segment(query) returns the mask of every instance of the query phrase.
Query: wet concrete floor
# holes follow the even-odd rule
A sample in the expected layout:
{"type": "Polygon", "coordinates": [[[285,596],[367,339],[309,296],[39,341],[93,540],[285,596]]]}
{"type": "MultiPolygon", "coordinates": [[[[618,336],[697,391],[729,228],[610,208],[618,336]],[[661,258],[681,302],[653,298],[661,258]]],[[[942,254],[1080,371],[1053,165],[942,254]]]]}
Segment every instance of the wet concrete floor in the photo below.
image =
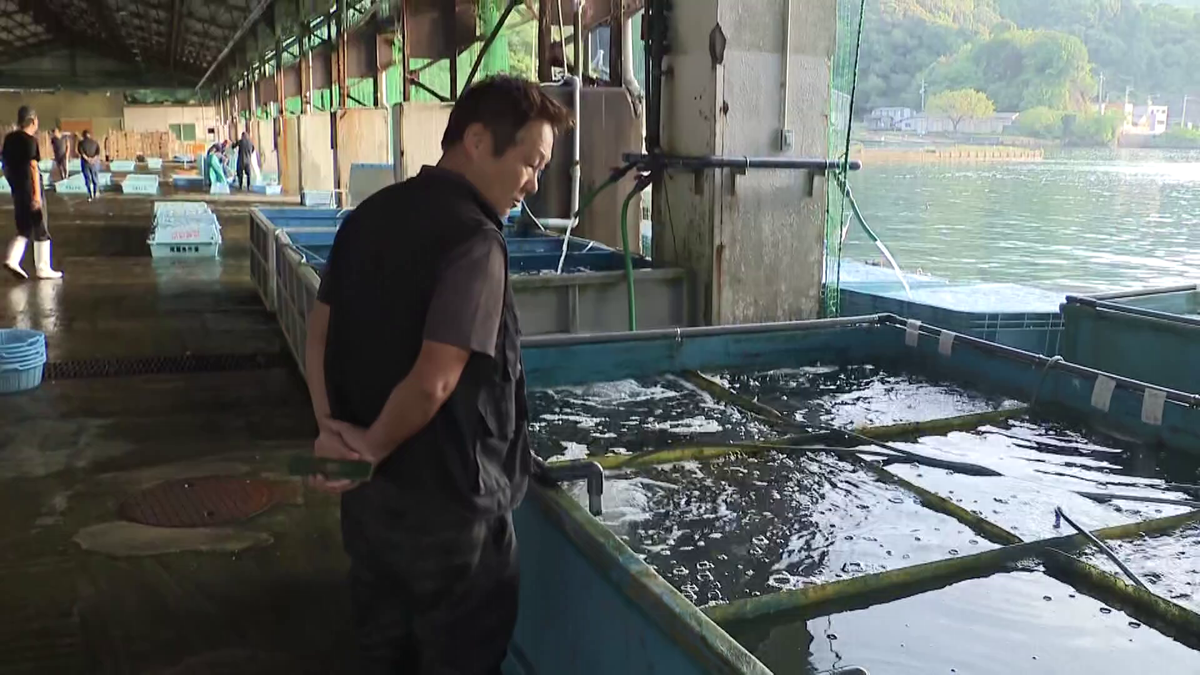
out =
{"type": "MultiPolygon", "coordinates": [[[[52,363],[192,355],[263,356],[266,367],[217,372],[69,378],[46,382],[34,392],[0,398],[0,673],[336,673],[351,641],[335,500],[305,492],[285,476],[287,457],[309,449],[314,429],[304,384],[287,357],[275,320],[262,307],[248,276],[248,195],[209,201],[222,223],[224,242],[221,260],[152,261],[145,243],[154,199],[106,194],[98,202],[51,194],[48,199],[55,264],[67,274],[63,281],[0,282],[0,324],[45,330],[52,363]],[[201,530],[153,528],[119,522],[118,507],[124,499],[161,481],[213,475],[259,478],[274,482],[279,503],[247,521],[201,530]]],[[[11,237],[11,204],[0,198],[0,232],[11,237]]]]}

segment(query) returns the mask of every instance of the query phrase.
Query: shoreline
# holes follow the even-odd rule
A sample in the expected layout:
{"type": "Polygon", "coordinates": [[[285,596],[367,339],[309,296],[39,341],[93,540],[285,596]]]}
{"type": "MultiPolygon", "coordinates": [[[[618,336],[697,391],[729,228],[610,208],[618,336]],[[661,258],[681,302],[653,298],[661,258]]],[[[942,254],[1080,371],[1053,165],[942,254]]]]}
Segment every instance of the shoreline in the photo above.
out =
{"type": "Polygon", "coordinates": [[[1039,161],[1045,158],[1045,150],[1040,147],[966,145],[950,145],[942,146],[930,145],[910,148],[854,146],[851,151],[851,158],[860,160],[865,164],[931,162],[952,162],[1039,161]]]}

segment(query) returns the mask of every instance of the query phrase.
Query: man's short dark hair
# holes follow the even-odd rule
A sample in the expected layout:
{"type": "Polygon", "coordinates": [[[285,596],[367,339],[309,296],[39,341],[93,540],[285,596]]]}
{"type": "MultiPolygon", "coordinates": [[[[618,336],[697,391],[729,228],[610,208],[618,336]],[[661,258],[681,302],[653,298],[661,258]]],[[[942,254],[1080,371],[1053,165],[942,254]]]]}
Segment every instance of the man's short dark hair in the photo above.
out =
{"type": "Polygon", "coordinates": [[[549,123],[557,134],[571,126],[572,120],[570,112],[545,92],[537,83],[521,78],[503,75],[497,75],[486,78],[471,86],[459,97],[452,110],[441,144],[443,151],[447,150],[463,140],[467,129],[471,124],[480,123],[492,134],[495,156],[503,155],[515,142],[517,135],[530,121],[539,120],[549,123]]]}
{"type": "Polygon", "coordinates": [[[82,137],[86,139],[91,137],[91,133],[90,130],[84,130],[82,133],[82,137]]]}
{"type": "Polygon", "coordinates": [[[21,106],[18,111],[17,118],[18,127],[22,129],[32,124],[37,118],[36,111],[30,106],[21,106]]]}

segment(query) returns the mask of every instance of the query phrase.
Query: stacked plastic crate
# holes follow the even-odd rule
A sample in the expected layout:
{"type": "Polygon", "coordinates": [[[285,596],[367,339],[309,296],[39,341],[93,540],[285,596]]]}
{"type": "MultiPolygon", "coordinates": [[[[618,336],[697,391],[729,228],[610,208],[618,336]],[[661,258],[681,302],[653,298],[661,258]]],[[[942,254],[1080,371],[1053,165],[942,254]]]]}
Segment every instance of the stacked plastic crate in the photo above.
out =
{"type": "Polygon", "coordinates": [[[153,257],[172,257],[203,258],[216,257],[221,242],[220,223],[205,202],[155,202],[154,207],[154,219],[148,240],[153,257]]]}

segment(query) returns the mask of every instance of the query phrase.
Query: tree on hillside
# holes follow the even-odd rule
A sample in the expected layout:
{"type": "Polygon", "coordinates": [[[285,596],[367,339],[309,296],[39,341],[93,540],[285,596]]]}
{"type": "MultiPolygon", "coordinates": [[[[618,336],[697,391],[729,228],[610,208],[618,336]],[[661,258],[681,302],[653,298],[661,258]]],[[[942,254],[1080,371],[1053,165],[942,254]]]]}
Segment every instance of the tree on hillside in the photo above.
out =
{"type": "Polygon", "coordinates": [[[1019,29],[1005,31],[991,38],[967,45],[951,56],[939,59],[928,72],[929,85],[935,90],[976,89],[984,91],[1001,110],[1020,110],[1041,106],[1064,110],[1081,107],[1095,92],[1096,85],[1091,75],[1087,49],[1079,39],[1062,33],[1019,29]]]}
{"type": "Polygon", "coordinates": [[[929,99],[927,109],[931,112],[947,116],[951,121],[956,133],[960,123],[967,119],[982,119],[990,116],[995,113],[995,108],[991,100],[984,93],[971,89],[962,89],[938,93],[929,99]]]}

